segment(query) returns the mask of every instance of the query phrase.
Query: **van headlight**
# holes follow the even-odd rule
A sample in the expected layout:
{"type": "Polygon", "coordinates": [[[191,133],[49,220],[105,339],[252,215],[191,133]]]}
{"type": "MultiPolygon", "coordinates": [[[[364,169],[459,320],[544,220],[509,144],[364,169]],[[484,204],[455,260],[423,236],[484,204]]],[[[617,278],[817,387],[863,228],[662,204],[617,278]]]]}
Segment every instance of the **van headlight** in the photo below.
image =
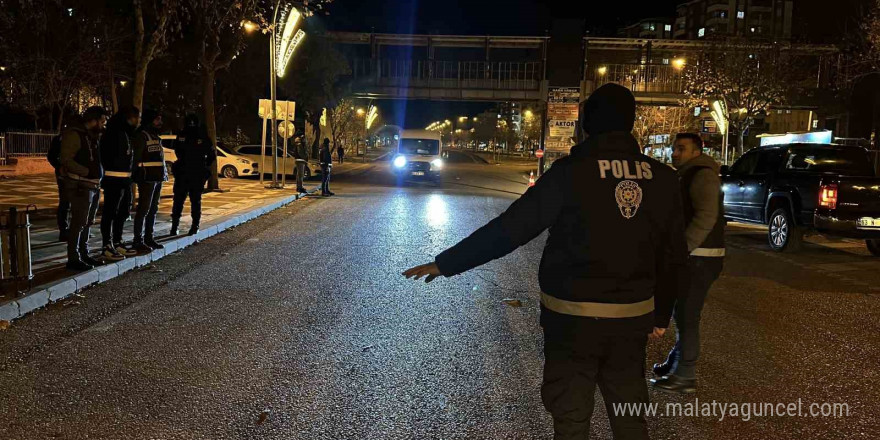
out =
{"type": "Polygon", "coordinates": [[[252,162],[246,159],[238,159],[238,162],[246,165],[250,165],[251,163],[252,162]]]}
{"type": "Polygon", "coordinates": [[[431,167],[434,169],[438,169],[436,170],[442,169],[443,165],[443,160],[438,158],[439,159],[434,159],[431,163],[431,167]]]}
{"type": "Polygon", "coordinates": [[[393,160],[393,165],[397,168],[402,168],[406,166],[407,165],[407,161],[405,157],[403,156],[398,156],[393,160]]]}

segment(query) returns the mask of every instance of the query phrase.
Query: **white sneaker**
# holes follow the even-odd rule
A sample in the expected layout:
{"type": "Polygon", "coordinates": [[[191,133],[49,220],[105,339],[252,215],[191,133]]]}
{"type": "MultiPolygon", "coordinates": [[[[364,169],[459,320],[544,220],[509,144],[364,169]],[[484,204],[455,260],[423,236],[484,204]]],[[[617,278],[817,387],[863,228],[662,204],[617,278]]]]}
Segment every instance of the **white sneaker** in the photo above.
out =
{"type": "Polygon", "coordinates": [[[108,245],[104,247],[102,256],[106,260],[113,261],[117,261],[124,260],[126,257],[119,253],[113,245],[108,245]]]}

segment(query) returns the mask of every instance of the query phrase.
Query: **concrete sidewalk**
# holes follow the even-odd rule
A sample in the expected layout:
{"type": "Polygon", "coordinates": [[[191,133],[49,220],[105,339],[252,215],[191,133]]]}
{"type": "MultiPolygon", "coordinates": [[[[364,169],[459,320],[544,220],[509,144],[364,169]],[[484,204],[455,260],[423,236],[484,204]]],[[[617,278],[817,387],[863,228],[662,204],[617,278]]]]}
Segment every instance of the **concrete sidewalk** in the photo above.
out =
{"type": "MultiPolygon", "coordinates": [[[[32,287],[22,292],[15,291],[29,286],[24,283],[17,285],[3,285],[0,291],[0,320],[15,319],[51,301],[56,301],[97,282],[102,282],[234,226],[294,201],[304,196],[295,192],[295,181],[289,181],[285,189],[268,189],[256,179],[221,179],[220,186],[225,192],[210,192],[203,195],[203,210],[201,230],[195,237],[169,236],[173,181],[165,183],[155,227],[156,238],[166,249],[128,258],[122,261],[104,265],[87,272],[75,274],[65,269],[67,243],[59,242],[55,214],[57,207],[57,190],[54,175],[33,175],[0,180],[0,202],[4,210],[12,206],[22,209],[30,203],[38,208],[31,221],[31,242],[34,277],[32,287]]],[[[362,172],[372,166],[370,162],[334,165],[334,175],[362,172]]],[[[100,259],[101,237],[98,223],[91,228],[92,237],[89,242],[92,255],[100,259]]],[[[180,230],[184,234],[188,231],[191,223],[189,201],[185,204],[180,230]]],[[[132,219],[126,222],[123,238],[127,242],[132,241],[132,219]]],[[[320,183],[311,180],[307,186],[312,194],[317,190],[320,183]]],[[[101,215],[100,211],[95,222],[100,223],[101,215]]]]}

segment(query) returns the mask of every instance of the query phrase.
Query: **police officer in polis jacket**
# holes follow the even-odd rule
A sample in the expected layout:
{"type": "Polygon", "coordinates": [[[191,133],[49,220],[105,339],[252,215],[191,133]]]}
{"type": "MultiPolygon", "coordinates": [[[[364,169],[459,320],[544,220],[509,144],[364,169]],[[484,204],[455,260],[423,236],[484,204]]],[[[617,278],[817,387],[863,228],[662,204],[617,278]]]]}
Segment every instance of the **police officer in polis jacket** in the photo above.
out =
{"type": "Polygon", "coordinates": [[[628,89],[609,83],[594,92],[585,104],[582,126],[589,138],[572,148],[570,156],[557,160],[546,174],[502,214],[459,243],[436,256],[434,262],[407,270],[403,275],[419,279],[425,275],[428,282],[440,276],[451,277],[508,254],[550,229],[540,267],[541,308],[545,361],[541,399],[554,420],[555,439],[588,439],[596,384],[601,389],[615,439],[648,439],[646,423],[642,415],[614,413],[614,403],[648,403],[648,392],[644,374],[647,338],[662,336],[668,326],[677,289],[687,257],[678,178],[670,167],[643,155],[632,133],[635,115],[635,101],[628,89]]]}
{"type": "Polygon", "coordinates": [[[134,137],[134,164],[133,179],[137,185],[138,201],[134,225],[134,244],[133,248],[139,252],[150,252],[154,249],[160,249],[165,247],[155,241],[154,236],[154,225],[162,190],[162,185],[167,179],[164,154],[159,135],[163,122],[162,117],[158,112],[147,110],[143,112],[142,123],[134,137]]]}
{"type": "Polygon", "coordinates": [[[191,205],[192,224],[188,235],[194,235],[199,232],[201,213],[201,200],[205,185],[210,175],[211,164],[216,160],[216,152],[212,142],[203,128],[199,124],[198,116],[190,114],[185,117],[185,127],[175,142],[174,147],[177,159],[173,167],[175,179],[173,189],[174,197],[173,202],[171,235],[177,235],[179,231],[179,224],[186,198],[189,197],[191,205]]]}
{"type": "Polygon", "coordinates": [[[677,300],[674,309],[677,334],[676,343],[664,362],[653,365],[653,371],[659,378],[651,381],[656,390],[672,393],[691,393],[696,391],[696,367],[700,345],[699,329],[702,309],[710,287],[721,273],[725,254],[724,239],[725,222],[718,162],[702,152],[703,142],[699,135],[691,133],[681,133],[676,136],[672,158],[681,179],[681,190],[686,228],[685,232],[689,251],[688,266],[689,280],[686,293],[677,300]]]}
{"type": "Polygon", "coordinates": [[[63,190],[70,205],[70,222],[67,239],[67,252],[68,256],[67,269],[79,271],[90,269],[102,263],[89,256],[88,242],[89,234],[89,218],[104,171],[102,166],[98,142],[107,120],[105,110],[100,107],[90,107],[84,112],[81,123],[74,124],[62,133],[59,157],[63,190]]]}
{"type": "Polygon", "coordinates": [[[101,157],[104,170],[104,177],[101,183],[104,193],[104,202],[101,223],[101,231],[103,243],[103,256],[105,260],[118,261],[137,253],[123,247],[122,240],[123,225],[129,216],[132,195],[131,190],[133,155],[132,138],[140,121],[140,111],[135,106],[125,106],[109,120],[106,131],[102,137],[100,144],[101,157]]]}

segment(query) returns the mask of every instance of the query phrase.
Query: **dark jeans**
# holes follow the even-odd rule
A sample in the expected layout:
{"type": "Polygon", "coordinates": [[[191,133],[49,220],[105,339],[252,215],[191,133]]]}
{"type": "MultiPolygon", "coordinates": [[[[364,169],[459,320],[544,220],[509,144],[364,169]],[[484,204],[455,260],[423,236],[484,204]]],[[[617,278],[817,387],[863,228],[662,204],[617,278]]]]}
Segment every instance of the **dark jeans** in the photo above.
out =
{"type": "Polygon", "coordinates": [[[59,232],[64,233],[69,230],[70,222],[70,202],[67,197],[67,192],[64,188],[64,179],[61,177],[56,175],[56,182],[58,187],[59,199],[57,214],[57,223],[59,232]]]}
{"type": "Polygon", "coordinates": [[[90,209],[88,215],[88,225],[91,226],[95,224],[97,216],[97,213],[100,201],[100,191],[96,189],[93,195],[92,201],[90,205],[90,209]]]}
{"type": "Polygon", "coordinates": [[[122,234],[125,222],[128,218],[131,201],[131,186],[127,184],[110,184],[104,184],[104,205],[102,214],[100,227],[102,236],[103,246],[122,243],[122,234]]]}
{"type": "Polygon", "coordinates": [[[144,235],[149,238],[153,238],[154,225],[160,199],[163,182],[141,182],[137,184],[138,198],[138,202],[134,225],[134,242],[139,243],[143,241],[144,235]]]}
{"type": "Polygon", "coordinates": [[[699,330],[701,318],[701,312],[710,287],[720,275],[723,265],[723,258],[701,257],[691,257],[688,262],[689,282],[689,287],[686,298],[675,302],[674,315],[677,331],[677,340],[667,359],[672,367],[670,373],[682,378],[691,379],[696,377],[696,366],[700,350],[700,343],[699,330]]]}
{"type": "Polygon", "coordinates": [[[201,211],[201,202],[206,180],[189,181],[181,178],[175,180],[173,187],[173,204],[171,218],[179,220],[182,215],[184,204],[188,196],[191,204],[192,226],[197,227],[200,225],[201,211]]]}
{"type": "Polygon", "coordinates": [[[647,404],[649,400],[644,374],[645,352],[648,336],[644,331],[637,332],[594,334],[566,332],[544,328],[544,349],[545,359],[543,383],[541,393],[543,404],[554,420],[554,440],[589,439],[590,423],[594,408],[594,394],[597,383],[601,390],[615,440],[628,439],[648,439],[648,432],[643,415],[626,415],[617,413],[613,404],[647,404]]]}
{"type": "Polygon", "coordinates": [[[63,179],[62,184],[66,198],[70,204],[70,222],[68,232],[67,253],[69,262],[82,261],[84,257],[88,256],[89,216],[92,204],[98,191],[97,187],[93,187],[88,184],[69,179],[63,179]]]}
{"type": "Polygon", "coordinates": [[[331,167],[326,165],[322,165],[322,195],[330,192],[329,186],[331,170],[331,167]]]}

